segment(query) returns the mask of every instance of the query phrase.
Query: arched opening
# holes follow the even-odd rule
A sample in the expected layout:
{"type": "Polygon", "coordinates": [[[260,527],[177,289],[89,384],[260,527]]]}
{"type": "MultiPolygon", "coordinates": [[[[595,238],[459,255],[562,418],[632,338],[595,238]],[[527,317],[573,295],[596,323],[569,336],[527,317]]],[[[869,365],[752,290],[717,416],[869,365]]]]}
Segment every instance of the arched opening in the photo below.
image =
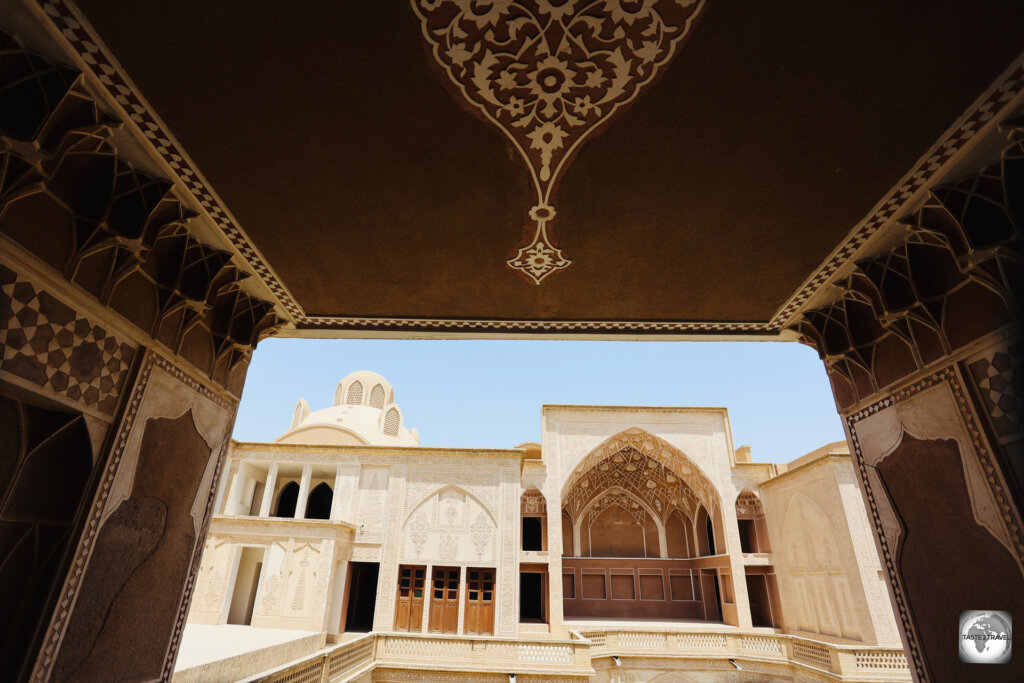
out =
{"type": "Polygon", "coordinates": [[[672,558],[693,558],[694,552],[691,529],[693,524],[680,511],[676,510],[669,517],[666,527],[666,535],[668,556],[672,558]]]}
{"type": "Polygon", "coordinates": [[[613,437],[586,456],[568,479],[563,492],[561,518],[563,542],[563,612],[567,618],[638,617],[718,621],[722,619],[722,600],[727,597],[709,578],[716,576],[720,568],[728,569],[727,559],[696,563],[696,557],[714,556],[714,539],[722,536],[717,514],[721,507],[714,487],[697,466],[676,448],[643,430],[634,427],[613,437]]]}
{"type": "Polygon", "coordinates": [[[547,549],[546,537],[547,533],[547,521],[546,502],[542,494],[536,489],[529,489],[521,495],[521,549],[525,551],[543,551],[547,549]]]}
{"type": "Polygon", "coordinates": [[[370,394],[369,405],[374,408],[383,409],[385,405],[385,394],[382,385],[378,384],[373,387],[370,394]]]}
{"type": "Polygon", "coordinates": [[[709,516],[706,520],[706,529],[708,553],[710,555],[716,555],[714,525],[712,520],[709,516]]]}
{"type": "Polygon", "coordinates": [[[349,387],[346,398],[346,404],[353,405],[358,405],[362,403],[363,393],[363,386],[360,381],[356,380],[349,387]]]}
{"type": "Polygon", "coordinates": [[[697,557],[708,556],[714,554],[713,525],[705,508],[702,506],[698,509],[695,519],[694,526],[696,541],[697,557]]]}
{"type": "Polygon", "coordinates": [[[65,571],[51,558],[60,557],[69,542],[69,532],[79,515],[83,500],[88,500],[88,483],[92,468],[93,450],[85,420],[80,414],[55,410],[2,395],[0,405],[0,499],[5,505],[1,522],[5,536],[0,548],[0,602],[3,606],[3,619],[0,623],[0,670],[16,672],[22,660],[31,649],[31,640],[39,622],[46,619],[46,595],[63,581],[65,571]]]}
{"type": "MultiPolygon", "coordinates": [[[[540,562],[534,564],[526,563],[520,564],[520,603],[519,618],[521,623],[546,623],[548,618],[548,576],[546,563],[540,562]]],[[[547,537],[548,533],[546,500],[541,492],[535,488],[530,488],[521,495],[521,550],[528,552],[542,552],[547,550],[547,537]]]]}
{"type": "Polygon", "coordinates": [[[596,499],[579,517],[580,554],[584,557],[656,558],[661,556],[661,521],[649,507],[629,492],[619,489],[612,489],[596,499]]]}
{"type": "Polygon", "coordinates": [[[762,505],[758,496],[748,489],[744,489],[737,497],[736,504],[736,513],[741,549],[742,553],[765,553],[770,552],[767,527],[762,505]]]}
{"type": "Polygon", "coordinates": [[[398,435],[400,423],[400,415],[397,409],[391,408],[386,413],[382,430],[384,434],[394,436],[398,435]]]}
{"type": "Polygon", "coordinates": [[[277,506],[274,515],[275,517],[294,518],[298,499],[299,489],[299,484],[293,481],[286,484],[282,489],[279,495],[277,506]]]}
{"type": "Polygon", "coordinates": [[[637,518],[619,504],[612,504],[604,509],[589,525],[589,536],[590,556],[595,557],[647,557],[646,549],[643,517],[637,518]]]}
{"type": "Polygon", "coordinates": [[[561,525],[563,549],[563,556],[570,557],[575,555],[573,544],[573,526],[572,521],[567,512],[563,510],[561,514],[561,525]]]}
{"type": "Polygon", "coordinates": [[[326,483],[321,483],[312,490],[309,496],[306,508],[305,519],[313,519],[326,520],[330,518],[333,498],[333,489],[326,483]]]}

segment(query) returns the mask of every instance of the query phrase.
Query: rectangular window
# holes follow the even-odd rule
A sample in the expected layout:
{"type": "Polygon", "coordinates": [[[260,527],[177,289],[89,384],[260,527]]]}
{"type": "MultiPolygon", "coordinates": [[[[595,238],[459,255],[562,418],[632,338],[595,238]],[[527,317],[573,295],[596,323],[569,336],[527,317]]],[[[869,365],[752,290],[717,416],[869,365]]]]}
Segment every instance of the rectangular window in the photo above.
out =
{"type": "Polygon", "coordinates": [[[522,519],[522,550],[527,551],[539,551],[543,550],[542,528],[542,519],[539,517],[528,517],[524,516],[522,519]]]}

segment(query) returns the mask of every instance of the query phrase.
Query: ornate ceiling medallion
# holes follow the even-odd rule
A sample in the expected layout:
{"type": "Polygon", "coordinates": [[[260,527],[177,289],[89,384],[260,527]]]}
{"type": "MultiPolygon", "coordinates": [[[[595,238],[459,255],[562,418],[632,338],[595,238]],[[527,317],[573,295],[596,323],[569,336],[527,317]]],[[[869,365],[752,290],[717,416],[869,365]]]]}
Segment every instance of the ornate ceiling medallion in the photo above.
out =
{"type": "Polygon", "coordinates": [[[537,285],[550,274],[571,264],[549,240],[546,227],[554,219],[553,195],[559,181],[586,138],[609,121],[623,106],[628,105],[671,59],[705,5],[705,0],[410,0],[420,19],[424,36],[433,47],[433,55],[463,95],[483,116],[506,134],[526,162],[536,195],[536,203],[528,212],[536,227],[533,240],[506,264],[528,275],[537,285]]]}

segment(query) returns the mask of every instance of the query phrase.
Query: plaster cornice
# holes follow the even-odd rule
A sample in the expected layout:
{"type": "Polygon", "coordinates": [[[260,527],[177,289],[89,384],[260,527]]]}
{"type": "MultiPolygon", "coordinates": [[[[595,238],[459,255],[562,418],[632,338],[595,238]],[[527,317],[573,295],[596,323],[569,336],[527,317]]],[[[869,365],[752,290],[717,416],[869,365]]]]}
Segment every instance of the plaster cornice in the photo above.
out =
{"type": "Polygon", "coordinates": [[[417,447],[407,446],[365,446],[343,445],[291,444],[265,442],[243,442],[231,440],[232,457],[238,455],[238,451],[255,451],[284,453],[351,454],[360,456],[371,455],[404,458],[412,458],[416,456],[446,456],[469,457],[508,458],[523,459],[524,450],[508,449],[486,449],[417,447]]]}

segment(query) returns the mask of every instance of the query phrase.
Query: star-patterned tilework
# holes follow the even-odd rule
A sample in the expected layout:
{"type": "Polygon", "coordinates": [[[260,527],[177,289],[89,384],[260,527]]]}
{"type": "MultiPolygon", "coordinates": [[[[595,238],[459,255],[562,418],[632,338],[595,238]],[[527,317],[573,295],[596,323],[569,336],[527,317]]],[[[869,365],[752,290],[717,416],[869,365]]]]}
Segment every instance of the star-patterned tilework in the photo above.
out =
{"type": "Polygon", "coordinates": [[[983,358],[970,363],[968,368],[983,403],[990,416],[993,427],[999,437],[1007,437],[1019,433],[1024,399],[1015,386],[1015,377],[1019,377],[1022,369],[1020,354],[1022,350],[1018,341],[1017,347],[994,353],[991,358],[983,358]]]}
{"type": "Polygon", "coordinates": [[[131,345],[121,341],[102,327],[95,325],[48,293],[23,280],[18,280],[10,270],[0,269],[0,310],[9,324],[0,331],[1,369],[109,415],[114,414],[135,350],[131,345]]]}

